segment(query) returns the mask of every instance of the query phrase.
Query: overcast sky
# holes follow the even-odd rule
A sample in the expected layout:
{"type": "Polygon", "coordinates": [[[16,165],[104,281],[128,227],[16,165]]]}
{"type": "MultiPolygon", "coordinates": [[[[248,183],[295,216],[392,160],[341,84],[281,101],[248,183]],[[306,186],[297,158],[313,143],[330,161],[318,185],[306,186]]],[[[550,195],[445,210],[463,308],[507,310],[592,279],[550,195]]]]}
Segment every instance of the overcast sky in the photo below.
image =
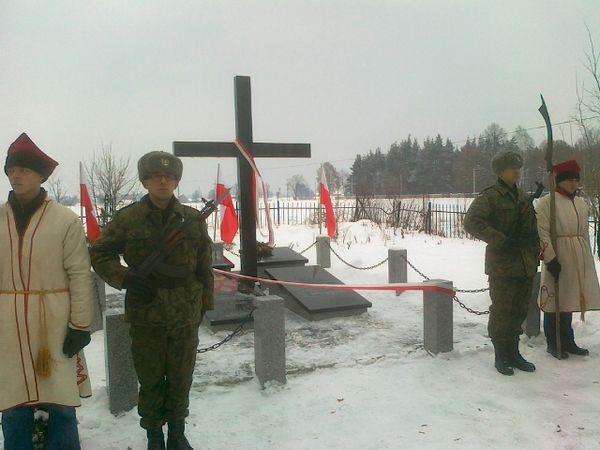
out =
{"type": "MultiPolygon", "coordinates": [[[[0,145],[3,159],[7,147],[24,130],[41,148],[61,163],[58,173],[73,194],[77,192],[77,163],[110,143],[114,151],[135,162],[145,152],[157,149],[171,151],[174,140],[232,141],[234,137],[233,76],[251,75],[254,140],[266,142],[309,142],[312,146],[312,159],[257,160],[268,183],[285,193],[285,180],[295,173],[302,173],[312,185],[318,165],[326,160],[341,168],[349,168],[356,154],[380,147],[384,150],[410,133],[420,140],[438,133],[456,142],[478,134],[493,121],[508,130],[544,124],[537,111],[540,91],[545,97],[554,122],[570,119],[576,102],[575,80],[586,78],[582,62],[587,48],[586,22],[600,47],[600,0],[436,1],[325,1],[258,0],[250,1],[47,1],[0,0],[0,47],[2,67],[0,74],[0,145]]],[[[199,187],[205,194],[214,182],[217,159],[185,159],[181,192],[188,194],[199,187]]],[[[226,183],[236,182],[234,161],[221,159],[226,183]]],[[[564,140],[577,139],[577,129],[562,126],[564,140]]],[[[4,193],[10,187],[3,176],[0,187],[4,193]]],[[[545,133],[533,131],[532,135],[539,143],[545,133]]]]}

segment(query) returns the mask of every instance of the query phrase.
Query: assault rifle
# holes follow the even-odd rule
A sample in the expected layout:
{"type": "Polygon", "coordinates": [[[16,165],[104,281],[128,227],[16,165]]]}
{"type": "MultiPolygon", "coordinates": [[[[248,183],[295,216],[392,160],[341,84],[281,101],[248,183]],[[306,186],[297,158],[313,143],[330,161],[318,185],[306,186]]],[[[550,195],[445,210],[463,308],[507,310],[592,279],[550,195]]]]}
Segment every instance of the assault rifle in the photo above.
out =
{"type": "Polygon", "coordinates": [[[537,181],[536,180],[537,190],[530,194],[530,195],[528,199],[529,203],[533,203],[534,200],[540,197],[543,192],[545,188],[543,184],[537,181]]]}
{"type": "MultiPolygon", "coordinates": [[[[185,230],[189,223],[189,218],[188,221],[183,220],[160,242],[159,246],[148,255],[140,265],[136,266],[135,270],[148,276],[155,272],[173,278],[181,278],[188,275],[178,267],[168,265],[164,263],[166,259],[180,243],[182,243],[185,237],[185,230]]],[[[206,220],[217,208],[229,194],[230,189],[227,189],[222,195],[213,200],[202,199],[205,205],[200,211],[200,217],[192,220],[206,220]]]]}

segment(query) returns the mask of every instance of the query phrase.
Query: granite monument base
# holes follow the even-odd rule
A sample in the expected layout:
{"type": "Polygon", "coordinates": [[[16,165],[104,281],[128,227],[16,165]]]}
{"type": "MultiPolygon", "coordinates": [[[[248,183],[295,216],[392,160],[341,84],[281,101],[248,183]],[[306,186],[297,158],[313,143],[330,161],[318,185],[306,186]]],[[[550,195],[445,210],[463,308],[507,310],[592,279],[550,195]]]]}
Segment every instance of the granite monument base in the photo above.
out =
{"type": "MultiPolygon", "coordinates": [[[[306,319],[311,321],[362,314],[373,304],[354,291],[343,291],[291,286],[269,286],[269,293],[283,298],[287,308],[306,319]]],[[[331,284],[344,285],[340,280],[319,266],[298,266],[296,267],[268,268],[264,270],[269,278],[282,281],[288,281],[315,284],[331,284]]]]}

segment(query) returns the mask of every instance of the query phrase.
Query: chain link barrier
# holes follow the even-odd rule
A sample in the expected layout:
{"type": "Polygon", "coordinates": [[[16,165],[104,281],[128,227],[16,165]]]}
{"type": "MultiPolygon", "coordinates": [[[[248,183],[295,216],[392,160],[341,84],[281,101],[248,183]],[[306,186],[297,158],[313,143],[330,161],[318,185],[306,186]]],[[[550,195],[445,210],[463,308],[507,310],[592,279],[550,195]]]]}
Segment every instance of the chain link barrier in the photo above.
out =
{"type": "Polygon", "coordinates": [[[308,246],[308,247],[303,250],[297,253],[302,254],[303,254],[313,247],[314,246],[316,245],[316,241],[313,242],[313,243],[308,246]]]}
{"type": "Polygon", "coordinates": [[[253,314],[256,308],[253,307],[250,311],[248,315],[241,321],[239,325],[235,330],[220,341],[208,347],[197,350],[197,354],[205,353],[209,351],[217,350],[218,348],[232,339],[237,335],[242,333],[245,325],[253,318],[253,314]]]}
{"type": "MultiPolygon", "coordinates": [[[[465,305],[458,297],[454,294],[453,299],[460,307],[464,309],[468,312],[472,314],[479,315],[485,315],[489,314],[489,310],[481,311],[475,310],[465,305]]],[[[426,280],[432,279],[426,275],[412,264],[403,254],[401,256],[411,268],[426,280]]],[[[461,289],[455,288],[455,292],[468,293],[480,293],[485,292],[489,290],[489,288],[471,289],[461,289]]]]}
{"type": "MultiPolygon", "coordinates": [[[[374,269],[381,266],[387,262],[389,262],[387,257],[380,262],[370,266],[363,267],[357,266],[347,261],[338,254],[332,246],[330,242],[326,242],[332,253],[344,264],[352,268],[365,271],[374,269]]],[[[481,311],[475,310],[467,306],[455,295],[453,299],[459,306],[471,314],[480,315],[484,315],[489,314],[489,310],[481,311]]],[[[429,280],[432,279],[420,270],[405,257],[401,255],[409,267],[410,267],[425,280],[429,280]]],[[[489,287],[474,289],[463,289],[455,288],[455,292],[460,293],[481,293],[489,291],[489,287]]],[[[316,241],[298,253],[303,254],[311,248],[316,245],[316,241]]],[[[241,256],[240,255],[228,249],[224,249],[238,257],[241,256]]]]}
{"type": "Polygon", "coordinates": [[[386,258],[380,262],[371,266],[364,267],[360,267],[352,264],[345,260],[332,248],[330,243],[328,241],[327,244],[330,249],[336,257],[346,265],[352,268],[359,270],[370,270],[378,267],[384,264],[388,261],[388,258],[386,258]]]}
{"type": "Polygon", "coordinates": [[[240,255],[241,254],[237,253],[231,249],[229,249],[225,247],[224,246],[224,250],[232,254],[237,257],[240,257],[240,255]]]}

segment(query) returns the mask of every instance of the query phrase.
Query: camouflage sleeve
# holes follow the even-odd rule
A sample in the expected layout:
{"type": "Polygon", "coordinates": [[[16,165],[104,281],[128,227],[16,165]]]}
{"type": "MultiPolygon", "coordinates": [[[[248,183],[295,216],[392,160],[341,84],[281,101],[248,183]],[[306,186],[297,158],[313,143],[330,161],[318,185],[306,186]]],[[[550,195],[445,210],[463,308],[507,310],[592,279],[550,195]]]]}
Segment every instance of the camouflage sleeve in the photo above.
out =
{"type": "Polygon", "coordinates": [[[214,307],[214,280],[212,268],[212,242],[207,230],[207,226],[205,221],[200,221],[201,235],[198,247],[198,257],[196,270],[196,274],[198,278],[203,284],[202,304],[204,310],[212,310],[214,307]]]}
{"type": "Polygon", "coordinates": [[[481,194],[474,199],[465,216],[464,223],[464,229],[478,239],[482,240],[496,248],[500,248],[504,242],[506,236],[491,225],[491,208],[489,200],[485,195],[481,194]]]}
{"type": "Polygon", "coordinates": [[[116,214],[112,221],[105,228],[101,237],[93,245],[90,250],[91,262],[96,273],[110,285],[115,288],[119,289],[123,289],[123,280],[128,269],[121,264],[120,255],[124,252],[126,241],[126,228],[122,225],[119,214],[116,214]]]}

